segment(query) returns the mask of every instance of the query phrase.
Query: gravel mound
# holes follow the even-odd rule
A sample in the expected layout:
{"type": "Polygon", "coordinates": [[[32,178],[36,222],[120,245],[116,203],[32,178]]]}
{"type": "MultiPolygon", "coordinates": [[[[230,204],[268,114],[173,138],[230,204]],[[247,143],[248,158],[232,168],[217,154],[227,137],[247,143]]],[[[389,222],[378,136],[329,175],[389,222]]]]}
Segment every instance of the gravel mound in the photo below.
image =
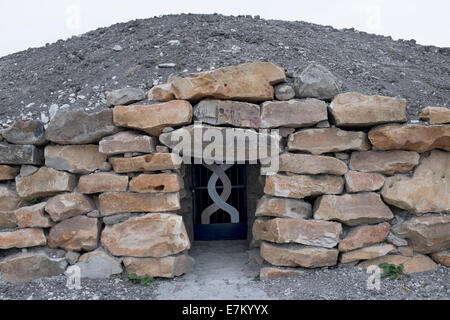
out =
{"type": "Polygon", "coordinates": [[[357,91],[367,94],[376,94],[406,98],[408,102],[408,114],[410,119],[417,119],[419,110],[428,105],[448,106],[450,99],[450,48],[417,45],[414,41],[393,41],[391,37],[374,35],[352,29],[338,30],[331,27],[302,22],[290,22],[274,20],[264,20],[257,17],[212,15],[183,14],[165,16],[127,22],[100,29],[43,47],[24,51],[0,58],[0,123],[4,126],[19,118],[27,119],[47,117],[51,105],[81,107],[89,111],[106,108],[105,91],[131,86],[147,90],[156,84],[166,82],[169,75],[187,75],[193,72],[259,60],[270,61],[285,68],[290,72],[313,61],[318,62],[333,72],[343,84],[343,91],[357,91]]]}

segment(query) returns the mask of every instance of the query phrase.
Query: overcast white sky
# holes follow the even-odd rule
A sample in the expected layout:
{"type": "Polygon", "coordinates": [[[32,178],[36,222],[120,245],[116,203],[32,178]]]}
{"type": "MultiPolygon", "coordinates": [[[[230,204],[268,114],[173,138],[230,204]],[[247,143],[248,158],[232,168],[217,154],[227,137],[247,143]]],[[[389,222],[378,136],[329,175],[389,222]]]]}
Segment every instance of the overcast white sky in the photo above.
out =
{"type": "Polygon", "coordinates": [[[165,0],[0,0],[0,56],[2,56],[31,47],[37,47],[100,27],[140,18],[146,18],[164,14],[187,13],[219,13],[227,15],[237,15],[241,14],[258,15],[267,19],[300,20],[342,28],[354,28],[363,31],[391,36],[395,39],[415,39],[419,44],[450,47],[450,0],[282,0],[165,0]]]}

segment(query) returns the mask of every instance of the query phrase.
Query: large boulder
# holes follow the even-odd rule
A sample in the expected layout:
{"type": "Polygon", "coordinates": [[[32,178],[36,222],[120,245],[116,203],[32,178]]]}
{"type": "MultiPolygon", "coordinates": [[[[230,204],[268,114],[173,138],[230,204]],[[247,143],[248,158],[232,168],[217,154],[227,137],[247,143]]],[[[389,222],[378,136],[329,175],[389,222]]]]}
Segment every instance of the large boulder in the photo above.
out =
{"type": "Polygon", "coordinates": [[[140,193],[166,193],[177,192],[184,188],[184,183],[182,178],[179,174],[173,173],[161,173],[159,174],[141,174],[130,181],[130,191],[140,193]]]}
{"type": "Polygon", "coordinates": [[[172,214],[155,213],[129,219],[122,223],[106,226],[101,235],[101,240],[103,247],[113,255],[118,256],[143,257],[163,257],[179,253],[190,248],[190,242],[181,216],[172,214]]]}
{"type": "Polygon", "coordinates": [[[272,265],[279,266],[290,266],[294,267],[298,266],[308,268],[316,268],[336,265],[339,252],[337,249],[330,249],[318,247],[311,247],[289,244],[291,245],[284,245],[272,244],[267,242],[263,242],[260,247],[261,257],[272,265]]]}
{"type": "Polygon", "coordinates": [[[415,213],[419,215],[429,212],[441,212],[450,213],[450,198],[449,194],[450,182],[450,153],[436,150],[428,154],[424,154],[419,165],[416,169],[412,177],[402,175],[398,175],[386,179],[385,185],[381,191],[384,201],[390,204],[415,213]]]}
{"type": "Polygon", "coordinates": [[[44,149],[40,148],[33,145],[18,145],[10,144],[6,142],[0,142],[0,164],[25,165],[44,165],[44,149]]]}
{"type": "Polygon", "coordinates": [[[375,128],[369,132],[368,136],[372,144],[379,150],[406,150],[415,151],[420,153],[432,150],[433,149],[442,149],[450,152],[450,125],[433,125],[429,126],[409,124],[404,126],[394,125],[388,125],[375,128]]]}
{"type": "Polygon", "coordinates": [[[190,272],[193,268],[195,264],[195,260],[186,253],[183,253],[175,255],[158,258],[146,258],[126,257],[123,262],[128,274],[135,274],[141,277],[148,275],[148,276],[153,277],[172,278],[190,272]]]}
{"type": "Polygon", "coordinates": [[[74,188],[76,184],[76,177],[70,173],[58,171],[50,168],[42,167],[38,171],[31,175],[22,177],[16,177],[16,188],[20,197],[26,199],[32,199],[46,196],[50,196],[60,192],[71,192],[74,188]]]}
{"type": "Polygon", "coordinates": [[[182,160],[177,154],[173,153],[156,153],[154,154],[150,154],[129,158],[122,158],[118,157],[110,158],[109,161],[113,168],[116,173],[127,173],[145,171],[170,170],[180,169],[182,160]]]}
{"type": "Polygon", "coordinates": [[[46,146],[45,151],[45,166],[58,170],[67,171],[72,173],[85,174],[90,173],[98,169],[103,165],[107,158],[107,156],[99,152],[97,145],[70,145],[66,146],[46,146]]]}
{"type": "Polygon", "coordinates": [[[215,70],[198,73],[192,77],[186,78],[176,78],[171,81],[169,86],[164,87],[163,94],[154,94],[152,89],[149,95],[154,99],[161,97],[168,98],[172,96],[177,99],[190,100],[200,100],[205,97],[227,100],[237,100],[251,102],[260,102],[274,99],[274,90],[273,85],[277,84],[286,80],[285,74],[283,69],[267,62],[255,62],[220,68],[215,70]]]}
{"type": "Polygon", "coordinates": [[[13,125],[6,129],[1,131],[2,137],[7,141],[13,144],[28,145],[42,145],[46,143],[45,134],[44,124],[39,120],[17,120],[13,125]]]}
{"type": "Polygon", "coordinates": [[[379,224],[373,225],[364,225],[351,228],[343,240],[341,240],[338,247],[340,251],[345,252],[353,250],[372,245],[378,243],[382,242],[388,237],[390,228],[390,223],[384,222],[379,224]]]}
{"type": "Polygon", "coordinates": [[[213,125],[229,125],[237,127],[255,128],[259,128],[261,121],[259,105],[243,102],[208,99],[199,102],[193,109],[193,113],[196,120],[213,125]]]}
{"type": "Polygon", "coordinates": [[[285,198],[280,198],[272,197],[265,195],[260,199],[258,199],[255,216],[266,216],[286,218],[302,218],[306,219],[311,217],[312,213],[312,208],[310,204],[302,200],[285,198]]]}
{"type": "Polygon", "coordinates": [[[372,193],[346,194],[341,196],[331,195],[325,195],[317,199],[314,205],[314,218],[322,220],[335,220],[350,226],[354,226],[364,224],[371,224],[391,220],[394,216],[389,207],[384,204],[379,194],[370,192],[372,193]]]}
{"type": "Polygon", "coordinates": [[[289,151],[302,151],[309,152],[313,154],[319,154],[333,152],[337,152],[349,150],[365,151],[370,149],[370,145],[367,139],[366,132],[346,131],[336,128],[322,128],[320,129],[307,129],[301,130],[289,135],[288,140],[287,147],[289,151]]]}
{"type": "Polygon", "coordinates": [[[366,172],[376,172],[391,175],[397,173],[406,173],[413,169],[419,162],[420,157],[418,153],[411,151],[368,151],[366,152],[353,152],[350,159],[350,169],[352,170],[366,172]]]}
{"type": "Polygon", "coordinates": [[[163,212],[174,211],[180,209],[180,197],[178,193],[161,193],[145,194],[122,192],[108,192],[100,195],[98,199],[98,208],[102,216],[107,216],[119,213],[148,212],[163,212]]]}
{"type": "Polygon", "coordinates": [[[93,204],[89,198],[79,193],[67,193],[65,194],[60,194],[53,197],[48,200],[45,206],[45,210],[50,216],[52,220],[56,222],[69,218],[80,215],[85,214],[94,210],[95,208],[93,204]]]}
{"type": "Polygon", "coordinates": [[[171,149],[178,154],[182,154],[184,158],[189,159],[192,157],[206,160],[215,160],[223,162],[254,161],[261,159],[266,159],[281,152],[282,148],[280,135],[276,133],[266,132],[260,132],[250,129],[219,127],[206,125],[196,124],[170,132],[161,134],[159,137],[160,142],[171,149]],[[201,137],[212,137],[213,142],[201,137]]]}
{"type": "Polygon", "coordinates": [[[75,265],[80,268],[80,274],[82,278],[101,279],[106,279],[115,274],[121,274],[123,270],[122,269],[121,262],[119,259],[112,257],[106,253],[101,249],[97,249],[97,250],[90,252],[81,255],[78,261],[75,265]]]}
{"type": "Polygon", "coordinates": [[[381,96],[369,96],[359,93],[349,92],[337,95],[330,104],[329,109],[332,116],[337,126],[352,127],[361,127],[393,122],[407,122],[406,109],[406,101],[407,100],[381,96]]]}
{"type": "Polygon", "coordinates": [[[325,102],[315,99],[309,99],[299,100],[293,99],[295,100],[283,101],[267,101],[262,104],[261,119],[261,128],[266,128],[289,127],[296,128],[309,127],[328,119],[327,114],[327,105],[325,102]]]}
{"type": "Polygon", "coordinates": [[[62,248],[66,250],[77,251],[85,250],[90,251],[95,249],[98,247],[99,227],[98,219],[84,216],[75,216],[75,217],[62,221],[51,228],[48,237],[48,243],[51,248],[62,248]]]}
{"type": "Polygon", "coordinates": [[[120,131],[120,128],[116,127],[113,122],[113,110],[107,109],[94,113],[87,113],[81,108],[79,109],[60,109],[52,119],[49,124],[46,131],[46,137],[49,141],[60,144],[83,144],[96,143],[102,138],[120,131]]]}
{"type": "Polygon", "coordinates": [[[99,142],[99,152],[104,154],[111,155],[136,152],[145,153],[151,153],[155,152],[156,148],[156,139],[150,136],[141,134],[131,131],[123,131],[111,136],[105,137],[99,142]]]}
{"type": "Polygon", "coordinates": [[[371,266],[379,266],[379,264],[384,263],[393,264],[397,266],[403,264],[404,268],[403,272],[408,273],[414,273],[419,272],[432,271],[437,268],[437,264],[433,262],[433,260],[428,257],[423,255],[418,254],[411,257],[400,255],[387,255],[373,259],[362,262],[357,266],[366,269],[371,266]]]}
{"type": "Polygon", "coordinates": [[[441,215],[433,214],[420,217],[415,217],[395,226],[393,229],[394,234],[402,238],[406,238],[413,247],[416,252],[427,254],[437,252],[444,250],[450,249],[450,216],[446,215],[441,215]]]}
{"type": "Polygon", "coordinates": [[[93,174],[81,176],[78,183],[77,191],[83,194],[90,194],[106,192],[114,192],[127,191],[129,177],[124,175],[119,175],[112,173],[93,173],[93,174]]]}
{"type": "Polygon", "coordinates": [[[166,127],[181,126],[191,123],[192,119],[192,106],[188,101],[174,100],[165,103],[148,105],[118,106],[114,108],[114,124],[121,127],[133,128],[144,131],[152,135],[158,136],[162,131],[166,127]]]}
{"type": "Polygon", "coordinates": [[[327,175],[314,176],[302,175],[293,175],[291,176],[275,174],[266,177],[266,182],[264,190],[264,193],[274,196],[292,198],[302,198],[325,194],[338,194],[342,193],[344,186],[344,181],[342,177],[327,175]]]}
{"type": "Polygon", "coordinates": [[[8,256],[0,260],[0,270],[2,275],[1,280],[7,282],[17,284],[31,281],[39,278],[56,276],[64,273],[64,271],[67,266],[67,260],[63,257],[53,257],[44,250],[37,250],[35,251],[15,254],[11,256],[8,256]]]}
{"type": "Polygon", "coordinates": [[[338,79],[327,69],[321,65],[314,63],[304,68],[300,68],[295,71],[293,75],[294,79],[294,88],[296,96],[300,98],[305,98],[310,97],[325,100],[330,100],[340,92],[341,86],[338,79]]]}
{"type": "Polygon", "coordinates": [[[13,231],[4,231],[0,232],[0,249],[19,248],[23,248],[47,245],[47,240],[42,229],[30,228],[26,228],[13,231]]]}
{"type": "Polygon", "coordinates": [[[341,223],[316,220],[310,220],[291,218],[275,218],[270,220],[256,219],[253,226],[253,235],[255,240],[263,240],[278,243],[293,243],[330,248],[335,247],[339,241],[342,231],[341,223]]]}
{"type": "Polygon", "coordinates": [[[15,215],[17,222],[18,228],[47,228],[53,226],[54,223],[52,221],[45,211],[46,202],[42,202],[35,205],[20,208],[15,211],[15,215]]]}

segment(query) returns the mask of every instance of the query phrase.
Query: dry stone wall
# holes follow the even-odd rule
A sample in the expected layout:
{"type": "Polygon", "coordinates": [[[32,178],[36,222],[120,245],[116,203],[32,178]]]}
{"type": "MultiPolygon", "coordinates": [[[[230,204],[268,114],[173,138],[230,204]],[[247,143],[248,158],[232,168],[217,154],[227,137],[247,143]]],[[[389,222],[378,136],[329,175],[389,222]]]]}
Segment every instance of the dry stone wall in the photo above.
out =
{"type": "MultiPolygon", "coordinates": [[[[190,271],[195,265],[188,253],[192,239],[192,210],[190,198],[182,155],[170,152],[175,146],[171,138],[182,130],[192,131],[194,120],[203,122],[205,128],[212,127],[260,137],[259,129],[276,129],[278,133],[263,133],[281,147],[279,153],[267,155],[280,159],[276,171],[261,164],[260,173],[265,183],[257,202],[252,192],[252,245],[258,246],[265,263],[261,269],[261,278],[268,279],[298,274],[301,268],[329,267],[341,263],[366,267],[383,262],[404,264],[406,272],[417,272],[435,269],[438,263],[450,266],[450,127],[449,108],[426,107],[420,116],[430,124],[407,124],[406,100],[392,97],[370,96],[352,92],[340,93],[340,82],[323,67],[314,64],[287,77],[283,69],[270,63],[255,62],[200,73],[188,78],[173,78],[167,83],[150,89],[147,104],[140,90],[125,88],[108,94],[108,103],[113,108],[94,113],[70,109],[60,109],[46,126],[38,120],[18,121],[0,133],[0,269],[2,280],[17,283],[64,273],[69,264],[79,266],[83,277],[104,278],[124,272],[155,277],[175,277],[190,271]]],[[[262,160],[248,156],[252,150],[247,150],[243,160],[262,160]]],[[[200,151],[208,147],[201,142],[200,151]]],[[[199,156],[194,152],[183,156],[199,156]]]]}

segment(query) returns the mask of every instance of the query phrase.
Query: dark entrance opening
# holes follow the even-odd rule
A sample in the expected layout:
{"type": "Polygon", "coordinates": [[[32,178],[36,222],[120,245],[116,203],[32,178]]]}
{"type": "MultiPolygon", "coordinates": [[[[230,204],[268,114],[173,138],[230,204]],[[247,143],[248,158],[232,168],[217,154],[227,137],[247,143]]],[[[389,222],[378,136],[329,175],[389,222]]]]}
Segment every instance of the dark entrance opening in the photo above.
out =
{"type": "Polygon", "coordinates": [[[224,164],[220,165],[192,164],[192,186],[191,186],[193,206],[194,232],[194,240],[242,240],[247,239],[247,176],[246,164],[224,164]]]}

